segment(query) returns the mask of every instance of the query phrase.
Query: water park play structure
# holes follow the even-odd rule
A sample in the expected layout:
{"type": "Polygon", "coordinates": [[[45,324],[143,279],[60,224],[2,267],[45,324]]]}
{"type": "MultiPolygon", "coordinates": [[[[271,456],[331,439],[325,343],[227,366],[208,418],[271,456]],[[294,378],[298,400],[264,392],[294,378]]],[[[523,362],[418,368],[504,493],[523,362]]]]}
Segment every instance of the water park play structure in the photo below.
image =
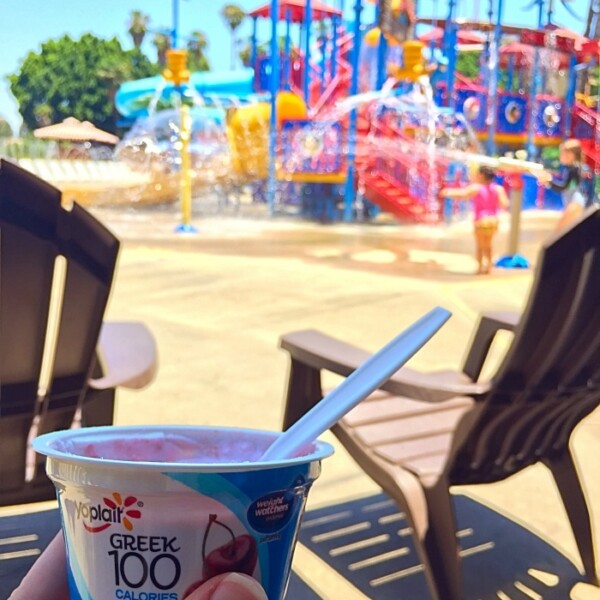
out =
{"type": "Polygon", "coordinates": [[[130,170],[147,179],[143,200],[158,201],[177,198],[187,185],[194,196],[202,189],[250,186],[254,199],[267,202],[271,214],[290,204],[307,216],[330,220],[367,218],[382,210],[408,222],[440,222],[456,209],[438,196],[440,188],[464,182],[473,163],[489,162],[497,166],[510,190],[525,189],[529,204],[540,206],[546,200],[533,179],[542,149],[556,146],[568,136],[582,139],[586,159],[595,173],[600,167],[600,121],[595,98],[589,89],[600,57],[598,42],[559,28],[542,20],[546,0],[538,0],[539,28],[530,30],[506,26],[503,22],[503,0],[489,0],[488,22],[461,20],[456,14],[456,1],[448,0],[445,19],[427,18],[414,14],[411,1],[375,0],[375,23],[361,22],[366,0],[354,0],[352,22],[344,21],[342,9],[316,0],[273,0],[248,13],[253,23],[249,67],[229,73],[187,73],[182,50],[173,49],[164,76],[124,83],[118,91],[114,102],[124,120],[134,124],[117,148],[116,155],[130,170]],[[460,56],[469,52],[477,54],[480,67],[477,77],[467,78],[456,69],[460,56]],[[258,39],[259,21],[272,25],[268,52],[258,39]],[[520,150],[527,160],[505,159],[505,155],[520,150]],[[415,26],[432,28],[415,38],[415,26]]]}

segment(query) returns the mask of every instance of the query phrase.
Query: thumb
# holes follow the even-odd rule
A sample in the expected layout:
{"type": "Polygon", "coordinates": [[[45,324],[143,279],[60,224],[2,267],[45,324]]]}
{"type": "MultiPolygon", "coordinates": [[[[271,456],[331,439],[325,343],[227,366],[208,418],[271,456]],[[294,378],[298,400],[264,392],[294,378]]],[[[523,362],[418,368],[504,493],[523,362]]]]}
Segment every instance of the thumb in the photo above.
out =
{"type": "Polygon", "coordinates": [[[251,577],[244,574],[231,572],[219,575],[212,578],[203,584],[190,595],[185,598],[185,600],[268,600],[266,593],[258,581],[251,577]]]}

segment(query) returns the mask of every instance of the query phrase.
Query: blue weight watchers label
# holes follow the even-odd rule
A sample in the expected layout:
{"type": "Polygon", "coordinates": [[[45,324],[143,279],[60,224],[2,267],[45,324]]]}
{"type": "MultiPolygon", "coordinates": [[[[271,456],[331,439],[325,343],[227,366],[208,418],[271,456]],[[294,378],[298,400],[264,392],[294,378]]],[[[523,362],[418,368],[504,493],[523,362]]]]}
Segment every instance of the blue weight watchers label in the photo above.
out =
{"type": "Polygon", "coordinates": [[[252,503],[248,510],[247,518],[249,523],[253,529],[261,533],[269,534],[274,533],[284,528],[295,513],[295,506],[298,500],[298,495],[289,490],[270,493],[261,497],[252,503]]]}

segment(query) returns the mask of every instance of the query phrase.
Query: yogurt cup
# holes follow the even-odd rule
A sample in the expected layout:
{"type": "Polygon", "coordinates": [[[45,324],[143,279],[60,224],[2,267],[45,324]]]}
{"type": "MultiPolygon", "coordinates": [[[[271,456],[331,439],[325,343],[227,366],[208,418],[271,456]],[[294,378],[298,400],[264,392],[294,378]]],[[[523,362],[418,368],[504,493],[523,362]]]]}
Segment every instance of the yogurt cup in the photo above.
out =
{"type": "Polygon", "coordinates": [[[47,456],[47,473],[56,486],[66,546],[70,595],[72,600],[183,600],[192,592],[225,573],[244,573],[259,582],[265,593],[257,596],[249,589],[247,599],[264,598],[280,600],[285,596],[298,529],[309,489],[320,473],[322,460],[333,453],[332,445],[319,441],[307,446],[299,456],[276,462],[260,461],[261,455],[278,434],[259,430],[181,426],[155,426],[131,427],[109,426],[60,431],[40,436],[33,441],[34,450],[47,456]]]}

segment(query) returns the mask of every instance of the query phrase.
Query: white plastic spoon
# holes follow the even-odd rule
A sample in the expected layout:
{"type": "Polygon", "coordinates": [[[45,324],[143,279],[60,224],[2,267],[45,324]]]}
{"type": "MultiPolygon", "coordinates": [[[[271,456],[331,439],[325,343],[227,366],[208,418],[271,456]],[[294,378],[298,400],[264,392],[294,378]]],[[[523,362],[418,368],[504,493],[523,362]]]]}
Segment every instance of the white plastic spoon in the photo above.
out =
{"type": "Polygon", "coordinates": [[[436,307],[409,327],[369,358],[293,425],[279,436],[267,449],[260,460],[265,461],[273,461],[285,459],[293,456],[306,444],[312,442],[383,383],[404,364],[427,342],[451,316],[450,312],[440,307],[436,307]]]}

